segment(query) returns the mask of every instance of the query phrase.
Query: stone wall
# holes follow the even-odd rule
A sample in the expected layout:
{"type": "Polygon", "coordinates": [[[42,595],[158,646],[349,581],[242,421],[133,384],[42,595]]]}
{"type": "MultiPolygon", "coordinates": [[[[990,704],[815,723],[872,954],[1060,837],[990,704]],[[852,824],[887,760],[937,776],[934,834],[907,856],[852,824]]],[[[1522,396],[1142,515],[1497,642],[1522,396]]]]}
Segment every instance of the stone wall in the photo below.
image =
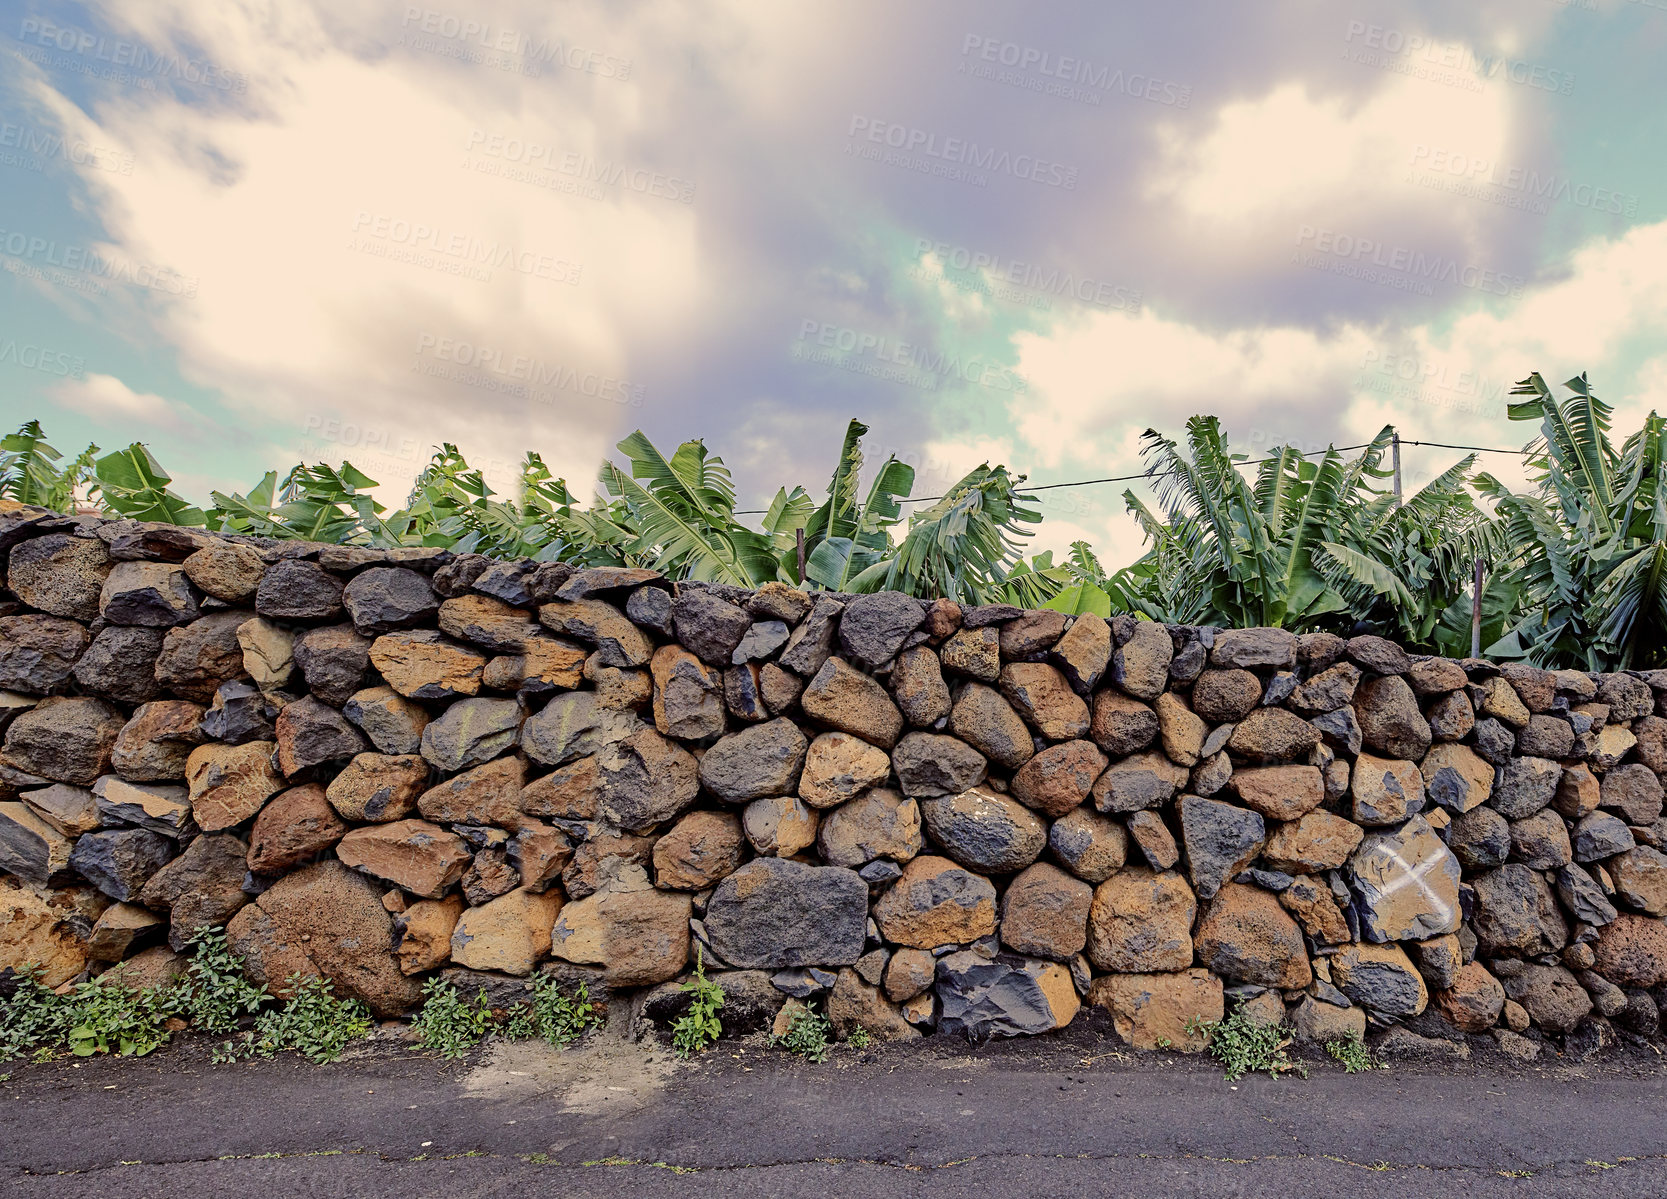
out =
{"type": "Polygon", "coordinates": [[[787,999],[823,995],[837,1029],[905,1039],[934,1028],[975,1037],[1047,1032],[1097,1004],[1134,1045],[1197,1048],[1189,1018],[1219,1019],[1230,997],[1314,1040],[1434,1014],[1462,1031],[1656,1032],[1655,988],[1667,981],[1667,863],[1659,772],[1667,769],[1667,676],[1578,673],[1414,657],[1380,637],[1196,628],[876,594],[861,597],[669,582],[650,572],[256,540],[12,507],[0,517],[0,726],[0,966],[42,965],[51,984],[114,968],[138,982],[165,978],[194,928],[221,924],[259,982],[318,972],[386,1017],[410,1010],[431,972],[448,970],[510,996],[533,971],[551,971],[668,1015],[697,950],[729,996],[730,1028],[766,1024],[787,999]]]}

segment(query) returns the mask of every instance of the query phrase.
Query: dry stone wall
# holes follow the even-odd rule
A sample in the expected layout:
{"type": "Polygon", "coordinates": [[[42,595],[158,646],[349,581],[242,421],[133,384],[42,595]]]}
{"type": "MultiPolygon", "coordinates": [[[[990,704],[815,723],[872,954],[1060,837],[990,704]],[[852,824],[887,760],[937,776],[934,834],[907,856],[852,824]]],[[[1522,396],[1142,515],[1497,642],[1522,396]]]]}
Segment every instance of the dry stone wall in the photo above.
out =
{"type": "Polygon", "coordinates": [[[669,1018],[697,951],[726,992],[729,1029],[767,1026],[786,1000],[823,996],[836,1030],[904,1040],[933,1029],[975,1038],[1050,1032],[1097,1005],[1134,1046],[1198,1048],[1195,1020],[1218,1020],[1232,998],[1319,1041],[1401,1022],[1586,1037],[1655,1033],[1667,964],[1667,855],[1661,776],[1667,764],[1667,675],[1584,673],[1411,656],[1381,637],[1190,627],[908,598],[670,582],[651,572],[249,539],[16,508],[0,514],[0,967],[40,966],[51,985],[113,969],[136,984],[167,979],[194,928],[221,924],[258,982],[320,973],[385,1017],[410,1011],[434,971],[513,997],[535,971],[550,971],[669,1018]]]}

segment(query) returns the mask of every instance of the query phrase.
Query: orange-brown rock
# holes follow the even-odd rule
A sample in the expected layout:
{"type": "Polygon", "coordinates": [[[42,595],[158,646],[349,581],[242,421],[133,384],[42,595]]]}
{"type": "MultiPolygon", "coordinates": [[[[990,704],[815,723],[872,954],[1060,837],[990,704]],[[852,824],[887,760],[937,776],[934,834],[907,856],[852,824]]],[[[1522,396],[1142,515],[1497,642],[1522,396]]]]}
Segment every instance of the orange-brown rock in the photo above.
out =
{"type": "Polygon", "coordinates": [[[270,797],[284,787],[284,781],[273,765],[274,742],[255,741],[233,746],[215,743],[197,746],[188,757],[185,774],[194,818],[202,832],[215,832],[235,826],[255,815],[270,797]]]}
{"type": "Polygon", "coordinates": [[[1223,1019],[1224,1003],[1222,981],[1207,970],[1192,968],[1169,973],[1115,974],[1096,978],[1089,988],[1085,1002],[1108,1010],[1117,1033],[1135,1049],[1198,1053],[1206,1047],[1205,1026],[1223,1019]]]}
{"type": "Polygon", "coordinates": [[[1208,906],[1198,926],[1195,939],[1198,961],[1230,982],[1256,983],[1288,990],[1305,988],[1313,979],[1301,932],[1274,894],[1251,885],[1229,883],[1223,886],[1208,906]]]}
{"type": "Polygon", "coordinates": [[[430,774],[429,764],[418,754],[389,755],[365,753],[356,756],[327,786],[326,795],[330,803],[344,819],[356,822],[383,822],[404,819],[416,811],[417,799],[427,787],[430,774]]]}
{"type": "Polygon", "coordinates": [[[1192,964],[1194,950],[1191,932],[1198,904],[1191,888],[1182,876],[1172,871],[1156,872],[1144,867],[1127,867],[1099,885],[1095,891],[1089,914],[1087,952],[1090,961],[1100,970],[1128,973],[1148,973],[1184,969],[1192,964]]]}
{"type": "Polygon", "coordinates": [[[1324,798],[1324,787],[1320,769],[1307,765],[1279,765],[1259,767],[1245,767],[1234,771],[1228,784],[1245,806],[1273,820],[1294,821],[1318,807],[1324,798]]]}
{"type": "Polygon", "coordinates": [[[337,856],[345,865],[394,884],[415,895],[439,899],[448,888],[459,881],[473,858],[462,838],[433,823],[418,819],[405,820],[353,829],[337,844],[337,856]]]}
{"type": "Polygon", "coordinates": [[[904,869],[903,875],[874,906],[873,916],[883,935],[891,943],[919,949],[931,949],[941,945],[970,943],[993,932],[996,926],[996,891],[988,879],[963,869],[946,858],[927,855],[914,858],[904,869]]]}

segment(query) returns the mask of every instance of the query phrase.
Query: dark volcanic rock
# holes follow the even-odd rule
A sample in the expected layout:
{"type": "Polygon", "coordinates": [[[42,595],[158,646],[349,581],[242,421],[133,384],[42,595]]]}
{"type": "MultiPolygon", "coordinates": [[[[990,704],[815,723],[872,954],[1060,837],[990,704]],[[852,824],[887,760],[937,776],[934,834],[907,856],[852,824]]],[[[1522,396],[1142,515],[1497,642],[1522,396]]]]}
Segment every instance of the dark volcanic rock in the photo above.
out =
{"type": "Polygon", "coordinates": [[[775,968],[814,965],[831,966],[854,964],[864,951],[868,916],[868,886],[855,871],[837,867],[818,867],[787,859],[759,857],[721,881],[707,904],[705,923],[712,948],[730,965],[746,968],[775,968]]]}

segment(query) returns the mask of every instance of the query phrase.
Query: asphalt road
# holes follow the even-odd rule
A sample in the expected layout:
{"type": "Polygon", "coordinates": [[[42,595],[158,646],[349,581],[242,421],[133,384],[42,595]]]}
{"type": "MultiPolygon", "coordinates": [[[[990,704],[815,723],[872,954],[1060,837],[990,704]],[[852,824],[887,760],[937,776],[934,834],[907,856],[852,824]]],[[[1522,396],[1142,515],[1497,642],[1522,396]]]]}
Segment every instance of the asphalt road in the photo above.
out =
{"type": "Polygon", "coordinates": [[[842,1196],[1254,1196],[1667,1195],[1667,1067],[1647,1048],[1596,1065],[1518,1064],[1490,1055],[1445,1066],[1405,1065],[1354,1077],[1315,1061],[1308,1079],[1226,1081],[1209,1062],[1118,1053],[1115,1041],[1090,1029],[1033,1043],[972,1048],[946,1041],[860,1052],[844,1048],[816,1067],[755,1044],[722,1047],[690,1066],[644,1045],[602,1037],[563,1054],[538,1045],[499,1046],[465,1063],[444,1063],[394,1043],[375,1044],[328,1068],[289,1060],[211,1067],[201,1044],[172,1047],[146,1060],[15,1065],[0,1087],[0,1190],[19,1199],[253,1195],[406,1199],[484,1196],[842,1196]]]}

